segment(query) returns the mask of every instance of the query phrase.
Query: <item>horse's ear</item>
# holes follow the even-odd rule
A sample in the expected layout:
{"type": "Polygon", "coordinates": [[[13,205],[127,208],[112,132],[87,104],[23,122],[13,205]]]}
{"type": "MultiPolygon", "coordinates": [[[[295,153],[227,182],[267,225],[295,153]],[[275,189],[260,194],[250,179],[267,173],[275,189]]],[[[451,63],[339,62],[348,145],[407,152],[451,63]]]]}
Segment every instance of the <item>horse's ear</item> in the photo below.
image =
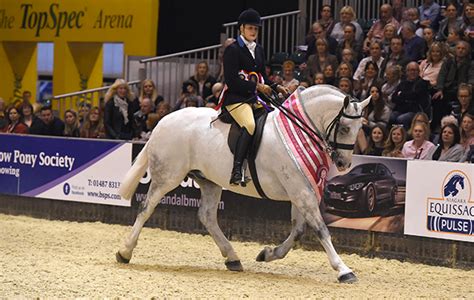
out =
{"type": "Polygon", "coordinates": [[[371,100],[371,96],[370,96],[361,102],[360,103],[361,110],[362,110],[369,104],[371,100]]]}
{"type": "Polygon", "coordinates": [[[350,102],[350,97],[348,96],[347,95],[344,99],[344,108],[345,110],[348,106],[350,102]]]}

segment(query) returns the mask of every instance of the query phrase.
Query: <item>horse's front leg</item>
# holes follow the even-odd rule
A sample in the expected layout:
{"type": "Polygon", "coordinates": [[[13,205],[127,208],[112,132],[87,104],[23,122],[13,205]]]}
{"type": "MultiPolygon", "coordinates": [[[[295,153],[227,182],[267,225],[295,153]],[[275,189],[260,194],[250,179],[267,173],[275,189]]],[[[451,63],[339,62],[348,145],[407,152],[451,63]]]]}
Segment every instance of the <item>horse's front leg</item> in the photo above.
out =
{"type": "Polygon", "coordinates": [[[208,180],[195,178],[196,182],[199,184],[201,191],[201,204],[198,213],[199,218],[221,251],[222,256],[226,258],[225,264],[228,270],[235,271],[244,271],[240,261],[231,244],[225,236],[219,226],[217,220],[217,215],[218,205],[220,201],[223,188],[208,180]]]}
{"type": "Polygon", "coordinates": [[[291,200],[294,206],[297,208],[304,218],[309,226],[314,229],[317,235],[328,256],[329,262],[334,270],[338,271],[338,281],[345,283],[351,283],[357,281],[357,278],[351,269],[347,267],[337,253],[332,243],[330,234],[319,209],[319,199],[310,188],[303,184],[304,180],[301,180],[299,184],[291,184],[286,186],[288,195],[292,195],[291,200]]]}
{"type": "Polygon", "coordinates": [[[257,261],[268,262],[275,260],[284,258],[287,254],[293,247],[297,241],[299,241],[304,232],[305,228],[305,219],[295,206],[292,203],[291,214],[292,229],[290,234],[285,241],[281,244],[274,248],[269,247],[265,247],[258,255],[256,259],[257,261]]]}

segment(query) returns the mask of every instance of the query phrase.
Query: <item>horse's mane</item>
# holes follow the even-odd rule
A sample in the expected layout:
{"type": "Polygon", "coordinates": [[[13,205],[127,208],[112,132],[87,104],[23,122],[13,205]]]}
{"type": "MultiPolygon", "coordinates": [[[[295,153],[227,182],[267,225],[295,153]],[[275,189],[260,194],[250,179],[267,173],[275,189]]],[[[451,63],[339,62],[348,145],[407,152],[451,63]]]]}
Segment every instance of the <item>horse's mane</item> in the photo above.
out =
{"type": "Polygon", "coordinates": [[[315,85],[310,87],[303,90],[302,90],[300,94],[303,101],[305,102],[311,99],[317,99],[321,96],[323,95],[325,96],[324,100],[328,100],[330,99],[336,102],[336,100],[339,104],[346,96],[342,91],[335,87],[331,85],[323,84],[319,85],[315,85]],[[334,96],[332,97],[327,97],[329,96],[334,96]]]}

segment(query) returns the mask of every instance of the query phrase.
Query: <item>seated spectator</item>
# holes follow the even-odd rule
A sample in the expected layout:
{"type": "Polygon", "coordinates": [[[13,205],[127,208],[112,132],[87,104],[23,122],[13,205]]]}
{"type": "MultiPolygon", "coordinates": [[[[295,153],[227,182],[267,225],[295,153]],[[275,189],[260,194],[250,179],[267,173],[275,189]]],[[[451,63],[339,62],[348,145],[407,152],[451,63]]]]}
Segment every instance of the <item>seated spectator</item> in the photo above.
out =
{"type": "Polygon", "coordinates": [[[430,110],[431,105],[430,100],[429,83],[419,77],[419,66],[416,62],[412,62],[407,65],[406,71],[407,69],[406,79],[401,82],[392,97],[392,101],[395,105],[391,117],[390,124],[403,124],[407,129],[409,126],[411,121],[416,113],[430,110]]]}
{"type": "Polygon", "coordinates": [[[313,85],[324,84],[325,84],[325,77],[323,73],[321,72],[319,72],[315,74],[314,78],[313,85]]]}
{"type": "Polygon", "coordinates": [[[224,52],[227,47],[232,44],[237,40],[233,38],[227,38],[222,45],[223,46],[219,49],[218,56],[218,61],[219,63],[218,70],[216,73],[216,78],[217,82],[219,82],[223,83],[224,81],[224,77],[223,58],[224,52]]]}
{"type": "Polygon", "coordinates": [[[211,107],[213,108],[217,106],[219,101],[219,98],[224,87],[224,84],[220,82],[218,82],[212,86],[212,95],[205,100],[205,106],[207,107],[211,107]]]}
{"type": "Polygon", "coordinates": [[[384,149],[384,145],[386,138],[386,131],[384,126],[378,125],[376,125],[371,128],[369,138],[367,143],[367,147],[364,151],[363,154],[373,156],[382,156],[382,153],[384,149]]]}
{"type": "Polygon", "coordinates": [[[371,61],[369,61],[365,66],[365,70],[363,76],[360,81],[356,83],[355,90],[356,97],[360,99],[364,99],[369,96],[370,90],[369,90],[371,86],[376,85],[380,86],[382,83],[382,81],[378,79],[377,74],[378,76],[379,70],[377,64],[371,61]]]}
{"type": "MultiPolygon", "coordinates": [[[[449,116],[444,116],[441,120],[440,128],[442,128],[449,124],[452,124],[459,128],[459,123],[457,119],[457,118],[452,115],[447,115],[449,116]]],[[[436,145],[438,145],[440,142],[440,134],[436,134],[432,140],[432,142],[436,145]]]]}
{"type": "Polygon", "coordinates": [[[294,61],[288,60],[282,64],[283,74],[283,80],[282,85],[287,88],[290,94],[294,92],[299,85],[299,81],[294,77],[295,65],[294,61]]]}
{"type": "Polygon", "coordinates": [[[188,99],[192,96],[196,96],[197,104],[197,106],[203,106],[204,102],[202,98],[197,94],[197,88],[194,82],[189,80],[188,80],[183,83],[182,90],[181,94],[177,101],[173,110],[173,111],[178,110],[182,108],[187,107],[187,103],[188,99]]]}
{"type": "Polygon", "coordinates": [[[429,27],[425,28],[423,28],[423,38],[425,41],[427,48],[429,49],[434,41],[435,41],[435,33],[433,29],[429,27]]]}
{"type": "Polygon", "coordinates": [[[450,2],[446,8],[446,15],[444,19],[439,23],[439,29],[436,36],[436,40],[441,41],[447,41],[450,30],[454,30],[455,32],[464,31],[464,22],[463,18],[458,16],[457,11],[457,7],[454,2],[450,2]]]}
{"type": "Polygon", "coordinates": [[[42,122],[37,116],[33,114],[34,109],[33,108],[32,104],[23,104],[20,110],[22,114],[23,118],[23,122],[30,128],[34,126],[41,126],[41,122],[42,122]]]}
{"type": "Polygon", "coordinates": [[[390,51],[389,55],[387,55],[382,64],[381,67],[380,75],[385,74],[385,70],[389,67],[393,65],[399,65],[403,73],[406,67],[406,66],[411,60],[404,54],[402,38],[397,36],[391,39],[390,46],[390,51]]]}
{"type": "Polygon", "coordinates": [[[133,131],[132,127],[134,114],[139,108],[137,101],[133,102],[134,98],[129,86],[125,80],[121,79],[117,79],[107,92],[104,99],[105,100],[104,117],[104,122],[107,138],[112,139],[131,140],[133,136],[133,131]]]}
{"type": "Polygon", "coordinates": [[[158,116],[158,122],[162,120],[161,119],[170,113],[171,113],[171,108],[170,104],[165,102],[161,102],[158,106],[156,110],[156,112],[158,116]]]}
{"type": "MultiPolygon", "coordinates": [[[[197,89],[197,93],[202,99],[206,99],[208,96],[212,95],[212,87],[216,82],[215,78],[209,74],[209,67],[207,61],[200,61],[196,66],[195,74],[188,79],[194,83],[197,89]]],[[[201,107],[203,104],[201,102],[201,107]]]]}
{"type": "Polygon", "coordinates": [[[470,146],[474,144],[474,115],[473,115],[469,113],[465,113],[462,117],[460,129],[460,135],[461,137],[460,142],[463,146],[465,150],[468,150],[470,146]]]}
{"type": "MultiPolygon", "coordinates": [[[[430,120],[427,114],[423,112],[419,112],[417,113],[416,113],[411,122],[411,124],[407,132],[407,139],[409,140],[413,139],[412,130],[416,122],[417,124],[418,122],[426,124],[428,127],[430,124],[430,120]]],[[[434,140],[435,136],[430,132],[429,140],[432,141],[434,140]]]]}
{"type": "Polygon", "coordinates": [[[156,126],[158,123],[158,122],[160,119],[159,115],[156,113],[150,113],[146,121],[146,131],[142,131],[140,137],[138,137],[138,140],[143,141],[148,141],[151,135],[153,130],[156,126]]]}
{"type": "Polygon", "coordinates": [[[336,71],[336,84],[338,84],[340,78],[346,77],[347,78],[352,78],[353,74],[353,72],[352,65],[349,63],[343,62],[341,63],[340,63],[336,71]]]}
{"type": "Polygon", "coordinates": [[[105,138],[106,136],[104,123],[98,107],[94,105],[86,116],[83,124],[80,130],[80,137],[85,138],[105,138]]]}
{"type": "Polygon", "coordinates": [[[333,38],[326,34],[326,32],[321,24],[317,22],[314,22],[311,27],[309,33],[306,38],[305,43],[308,47],[306,51],[306,60],[308,60],[310,56],[317,53],[316,40],[319,39],[326,39],[328,46],[328,52],[333,55],[337,54],[336,53],[338,42],[333,38]]]}
{"type": "MultiPolygon", "coordinates": [[[[407,11],[407,20],[412,22],[415,26],[416,30],[415,33],[416,35],[423,38],[423,28],[420,22],[420,18],[419,11],[418,9],[413,7],[414,8],[408,8],[407,11]]],[[[399,35],[402,33],[400,32],[397,34],[399,35]]],[[[429,28],[431,27],[426,27],[429,28]]]]}
{"type": "Polygon", "coordinates": [[[423,5],[419,6],[420,20],[421,26],[425,28],[427,27],[431,27],[432,28],[437,29],[439,25],[440,5],[432,0],[423,0],[423,5]]]}
{"type": "Polygon", "coordinates": [[[3,98],[0,98],[0,131],[8,125],[8,121],[5,115],[5,102],[3,98]]]}
{"type": "MultiPolygon", "coordinates": [[[[342,57],[341,58],[341,63],[347,63],[351,65],[352,67],[353,73],[357,68],[358,64],[359,64],[357,59],[354,58],[354,55],[352,49],[346,49],[343,49],[341,53],[342,57]]],[[[352,76],[351,77],[352,79],[352,76]]]]}
{"type": "Polygon", "coordinates": [[[310,55],[307,62],[307,66],[305,70],[305,77],[309,79],[312,83],[314,80],[314,75],[319,72],[323,72],[324,67],[329,64],[333,66],[333,70],[337,70],[338,62],[336,56],[329,53],[328,48],[328,43],[326,39],[318,38],[316,41],[316,54],[310,55]]]}
{"type": "Polygon", "coordinates": [[[388,157],[392,157],[403,158],[402,149],[407,139],[407,135],[406,131],[402,125],[393,125],[390,131],[387,139],[384,145],[384,149],[382,152],[382,156],[388,157]]]}
{"type": "Polygon", "coordinates": [[[363,31],[360,25],[356,21],[356,16],[354,11],[352,7],[347,5],[341,8],[340,13],[340,22],[336,23],[330,35],[332,37],[339,43],[343,40],[344,34],[344,29],[346,24],[352,23],[356,28],[356,39],[360,44],[363,39],[363,31]]]}
{"type": "Polygon", "coordinates": [[[405,0],[392,0],[391,3],[392,3],[393,13],[394,18],[399,22],[400,22],[407,9],[404,5],[405,0]]]}
{"type": "Polygon", "coordinates": [[[402,149],[402,153],[403,157],[410,159],[428,159],[427,157],[430,152],[435,145],[428,140],[430,134],[430,130],[428,125],[422,122],[416,122],[411,130],[413,136],[413,140],[407,141],[404,145],[402,149]]]}
{"type": "Polygon", "coordinates": [[[339,79],[338,84],[338,88],[345,93],[351,96],[352,98],[353,94],[353,90],[352,81],[350,78],[346,77],[343,77],[339,79]]]}
{"type": "Polygon", "coordinates": [[[144,134],[148,132],[148,128],[146,124],[148,117],[148,115],[154,111],[154,102],[149,98],[146,97],[141,100],[140,106],[140,110],[134,113],[133,118],[133,122],[132,126],[133,130],[133,139],[137,139],[141,138],[144,134]]]}
{"type": "Polygon", "coordinates": [[[337,55],[338,60],[341,61],[342,59],[342,52],[344,49],[348,49],[352,50],[352,53],[356,54],[355,59],[357,62],[361,60],[362,56],[362,45],[356,39],[356,28],[352,23],[348,23],[344,28],[344,33],[343,40],[339,43],[338,44],[336,53],[337,55]]]}
{"type": "Polygon", "coordinates": [[[393,17],[393,13],[392,6],[386,3],[381,5],[380,10],[380,19],[374,22],[367,34],[367,37],[363,45],[368,45],[364,50],[367,54],[369,51],[370,44],[375,41],[382,41],[384,36],[384,28],[387,24],[391,24],[395,26],[396,30],[395,29],[395,33],[400,25],[398,21],[393,17]]]}
{"type": "Polygon", "coordinates": [[[442,127],[439,139],[440,143],[437,147],[432,148],[426,159],[430,159],[440,161],[459,162],[462,158],[464,154],[464,147],[460,143],[460,134],[459,129],[456,125],[452,124],[448,124],[442,127]]]}
{"type": "Polygon", "coordinates": [[[43,106],[40,110],[40,116],[41,122],[33,123],[29,130],[30,134],[42,135],[51,136],[63,136],[65,125],[63,121],[58,118],[54,116],[51,106],[43,106]]]}
{"type": "Polygon", "coordinates": [[[82,102],[79,106],[78,115],[79,123],[82,125],[85,119],[85,118],[89,112],[91,108],[91,104],[87,102],[82,102]]]}
{"type": "MultiPolygon", "coordinates": [[[[382,48],[382,54],[384,57],[388,57],[390,53],[390,46],[392,38],[398,36],[396,32],[396,28],[393,24],[389,23],[384,28],[383,39],[381,40],[382,48]]],[[[366,45],[366,53],[369,53],[370,45],[366,45]]]]}
{"type": "Polygon", "coordinates": [[[332,10],[331,6],[327,4],[323,4],[321,7],[320,16],[318,22],[322,27],[326,34],[326,37],[330,35],[335,25],[335,22],[332,16],[332,14],[331,10],[332,10]]]}
{"type": "Polygon", "coordinates": [[[459,84],[468,82],[470,63],[470,47],[468,43],[464,41],[459,41],[456,47],[456,55],[453,59],[448,56],[442,65],[438,75],[437,84],[435,88],[436,91],[432,97],[433,101],[435,104],[433,107],[435,115],[438,119],[438,123],[442,116],[450,114],[452,109],[452,102],[456,102],[456,97],[459,84]]]}
{"type": "MultiPolygon", "coordinates": [[[[382,56],[382,48],[381,43],[376,41],[376,42],[371,43],[370,50],[370,56],[367,57],[361,60],[354,74],[353,79],[357,81],[361,80],[361,78],[366,68],[366,64],[370,61],[376,63],[377,67],[377,71],[379,71],[382,66],[384,59],[382,56]]],[[[379,74],[377,74],[378,78],[379,74]]]]}
{"type": "Polygon", "coordinates": [[[472,88],[471,84],[461,83],[458,88],[457,99],[456,105],[453,108],[452,114],[460,121],[462,115],[466,114],[464,113],[470,113],[468,114],[474,115],[474,104],[472,100],[472,88]]]}
{"type": "Polygon", "coordinates": [[[463,35],[463,31],[459,31],[454,29],[450,29],[449,32],[447,39],[448,50],[451,55],[454,56],[456,55],[456,47],[458,42],[463,40],[462,39],[463,35]]]}
{"type": "Polygon", "coordinates": [[[335,75],[335,70],[332,64],[328,64],[326,65],[325,66],[323,70],[324,80],[324,81],[326,84],[335,85],[336,80],[335,75]]]}
{"type": "Polygon", "coordinates": [[[69,137],[79,137],[80,135],[80,125],[78,117],[78,114],[73,110],[69,109],[65,111],[64,116],[64,121],[65,125],[64,132],[64,136],[69,137]]]}
{"type": "Polygon", "coordinates": [[[390,108],[385,104],[383,99],[381,95],[380,88],[376,85],[372,85],[369,90],[371,98],[370,102],[364,110],[363,115],[362,122],[364,127],[368,128],[372,128],[377,125],[387,128],[387,124],[388,124],[391,112],[390,108]]]}
{"type": "Polygon", "coordinates": [[[467,3],[464,5],[463,20],[464,23],[462,27],[465,28],[464,31],[464,38],[465,40],[470,42],[471,46],[471,50],[473,48],[474,36],[474,3],[470,2],[472,3],[467,3]]]}
{"type": "Polygon", "coordinates": [[[409,61],[413,61],[417,62],[425,58],[426,48],[426,43],[424,39],[416,35],[416,26],[410,21],[406,21],[402,23],[402,30],[401,30],[404,42],[403,48],[406,56],[408,57],[409,61]]]}
{"type": "Polygon", "coordinates": [[[434,89],[437,85],[437,81],[441,67],[443,63],[447,58],[448,53],[444,43],[440,42],[434,42],[428,50],[426,59],[422,60],[420,64],[420,77],[430,83],[431,89],[434,89]]]}
{"type": "Polygon", "coordinates": [[[392,110],[394,109],[395,105],[392,101],[392,97],[394,93],[397,89],[401,81],[401,75],[402,73],[400,65],[393,65],[385,69],[385,75],[386,81],[383,85],[381,89],[382,97],[386,105],[392,110]]]}
{"type": "Polygon", "coordinates": [[[158,94],[155,83],[151,80],[150,79],[146,79],[141,82],[140,88],[140,92],[137,102],[138,100],[139,106],[144,98],[148,98],[152,100],[155,107],[162,101],[165,99],[162,96],[158,94]]]}
{"type": "Polygon", "coordinates": [[[0,132],[8,133],[23,134],[27,134],[28,132],[28,127],[24,123],[22,119],[22,116],[20,112],[15,106],[10,106],[6,111],[8,123],[4,128],[0,130],[0,132]]]}

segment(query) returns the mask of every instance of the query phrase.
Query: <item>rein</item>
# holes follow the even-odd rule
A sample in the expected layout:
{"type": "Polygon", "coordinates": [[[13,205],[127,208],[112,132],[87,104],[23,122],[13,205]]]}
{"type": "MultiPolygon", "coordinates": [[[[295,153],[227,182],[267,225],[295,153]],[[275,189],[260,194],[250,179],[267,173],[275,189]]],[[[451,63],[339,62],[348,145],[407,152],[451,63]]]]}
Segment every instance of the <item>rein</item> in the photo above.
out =
{"type": "MultiPolygon", "coordinates": [[[[326,130],[324,135],[315,127],[314,129],[303,120],[285,107],[278,101],[268,96],[264,95],[262,96],[283,113],[291,122],[302,130],[317,145],[320,150],[326,151],[333,161],[336,161],[339,156],[338,149],[349,150],[353,150],[355,145],[356,144],[351,144],[337,143],[337,132],[339,128],[341,118],[343,117],[351,119],[357,119],[362,117],[362,115],[353,116],[345,114],[343,106],[326,130]],[[331,134],[335,129],[334,137],[334,141],[330,141],[329,138],[331,134]],[[314,136],[318,137],[319,141],[314,137],[314,136]],[[323,145],[319,144],[322,140],[323,145]]],[[[275,97],[276,93],[272,90],[275,97]]]]}

